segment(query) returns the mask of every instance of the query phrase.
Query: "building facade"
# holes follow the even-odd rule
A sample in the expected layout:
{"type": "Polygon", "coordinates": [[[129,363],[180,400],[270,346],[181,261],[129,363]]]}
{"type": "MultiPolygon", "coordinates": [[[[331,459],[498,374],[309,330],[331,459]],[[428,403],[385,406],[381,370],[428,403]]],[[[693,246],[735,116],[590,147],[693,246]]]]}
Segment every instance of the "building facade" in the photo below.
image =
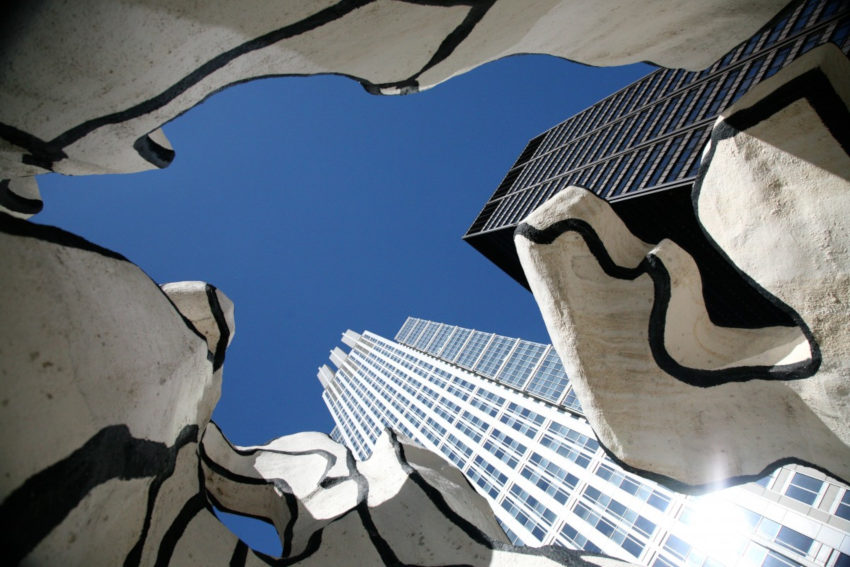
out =
{"type": "Polygon", "coordinates": [[[603,553],[649,566],[720,565],[850,567],[850,489],[817,471],[796,465],[785,466],[756,481],[702,496],[686,496],[625,471],[608,457],[590,429],[558,357],[552,346],[409,317],[392,341],[368,332],[345,331],[342,339],[349,352],[337,347],[330,352],[336,371],[324,364],[317,375],[324,388],[323,398],[337,424],[331,436],[351,449],[359,460],[367,458],[378,435],[388,427],[450,460],[489,501],[511,541],[533,546],[550,544],[603,553]]]}
{"type": "Polygon", "coordinates": [[[530,140],[465,234],[464,239],[527,288],[511,238],[516,225],[540,204],[569,184],[588,188],[610,202],[636,235],[650,242],[669,237],[693,254],[700,255],[689,195],[699,167],[701,150],[706,144],[717,115],[757,83],[768,78],[801,55],[826,42],[836,43],[846,54],[850,53],[850,4],[844,0],[811,0],[793,3],[761,31],[700,73],[667,68],[655,71],[530,140]]]}

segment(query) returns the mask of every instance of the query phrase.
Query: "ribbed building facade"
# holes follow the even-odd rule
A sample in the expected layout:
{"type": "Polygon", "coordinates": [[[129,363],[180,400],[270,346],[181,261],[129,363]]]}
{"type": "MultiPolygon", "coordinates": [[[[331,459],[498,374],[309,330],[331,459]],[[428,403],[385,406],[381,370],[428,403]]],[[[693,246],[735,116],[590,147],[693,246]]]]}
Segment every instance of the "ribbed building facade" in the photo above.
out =
{"type": "MultiPolygon", "coordinates": [[[[588,188],[607,200],[639,236],[646,239],[664,237],[689,240],[689,222],[680,227],[675,217],[687,216],[680,209],[690,207],[689,193],[698,170],[701,150],[705,146],[717,115],[759,82],[770,77],[799,56],[829,41],[850,54],[850,3],[845,0],[811,0],[793,3],[763,30],[700,73],[660,68],[532,139],[500,183],[466,233],[465,240],[527,288],[511,238],[517,224],[543,202],[569,184],[588,188]],[[648,195],[659,194],[642,203],[648,195]]],[[[691,252],[688,242],[678,242],[691,252]]]]}
{"type": "Polygon", "coordinates": [[[337,347],[330,352],[335,370],[324,364],[317,375],[324,388],[323,398],[337,425],[331,435],[362,459],[367,458],[376,439],[386,426],[441,455],[461,469],[474,487],[488,499],[511,541],[532,546],[550,544],[604,553],[649,566],[720,565],[850,567],[850,489],[814,470],[792,464],[754,482],[697,497],[677,493],[627,472],[612,461],[598,443],[584,416],[559,359],[552,346],[409,317],[392,341],[369,332],[345,331],[342,341],[350,351],[337,347]]]}

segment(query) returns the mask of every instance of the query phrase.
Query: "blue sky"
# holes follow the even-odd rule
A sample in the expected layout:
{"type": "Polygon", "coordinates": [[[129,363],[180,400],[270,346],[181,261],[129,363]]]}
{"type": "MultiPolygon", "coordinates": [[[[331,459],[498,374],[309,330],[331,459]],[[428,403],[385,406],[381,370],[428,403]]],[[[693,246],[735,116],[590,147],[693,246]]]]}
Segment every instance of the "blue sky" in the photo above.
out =
{"type": "MultiPolygon", "coordinates": [[[[242,445],[262,444],[278,436],[305,430],[331,431],[333,424],[322,400],[316,372],[345,329],[369,330],[391,338],[410,315],[548,343],[540,315],[530,294],[460,239],[529,139],[652,70],[644,64],[615,68],[592,68],[545,56],[525,55],[496,61],[419,94],[400,97],[369,96],[354,80],[335,76],[276,78],[253,81],[222,91],[163,127],[177,154],[168,169],[137,174],[78,177],[44,175],[39,180],[46,209],[32,221],[62,227],[128,257],[156,281],[204,280],[217,286],[235,302],[237,331],[225,361],[222,397],[212,417],[233,442],[242,445]]],[[[257,548],[276,553],[274,535],[242,522],[233,528],[257,548]]]]}

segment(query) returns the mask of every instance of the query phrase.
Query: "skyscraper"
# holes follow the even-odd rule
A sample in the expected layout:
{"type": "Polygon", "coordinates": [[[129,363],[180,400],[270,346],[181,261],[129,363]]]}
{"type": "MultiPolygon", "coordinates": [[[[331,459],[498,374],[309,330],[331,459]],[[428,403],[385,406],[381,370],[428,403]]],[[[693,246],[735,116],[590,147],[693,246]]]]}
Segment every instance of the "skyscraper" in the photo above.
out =
{"type": "Polygon", "coordinates": [[[850,489],[812,469],[791,464],[751,483],[699,497],[683,495],[625,471],[609,458],[592,433],[558,357],[551,346],[409,317],[392,341],[369,332],[345,331],[342,341],[351,351],[334,348],[330,357],[337,370],[322,365],[317,376],[325,388],[323,397],[337,425],[332,436],[352,449],[357,458],[366,459],[375,440],[386,426],[451,460],[490,503],[511,541],[530,545],[551,544],[604,553],[647,565],[742,565],[847,567],[850,563],[850,489]]]}
{"type": "MultiPolygon", "coordinates": [[[[707,142],[715,117],[757,83],[773,75],[796,58],[827,41],[837,44],[846,54],[850,53],[850,4],[845,0],[811,0],[793,3],[761,31],[700,73],[673,69],[658,69],[530,140],[465,234],[464,239],[520,283],[528,287],[511,240],[516,225],[540,204],[567,185],[587,187],[608,201],[636,235],[648,242],[670,237],[698,259],[714,254],[702,244],[692,211],[689,193],[698,171],[700,152],[707,142]]],[[[734,275],[720,267],[715,275],[703,274],[728,286],[734,275]]],[[[741,286],[745,304],[759,299],[741,286]]]]}

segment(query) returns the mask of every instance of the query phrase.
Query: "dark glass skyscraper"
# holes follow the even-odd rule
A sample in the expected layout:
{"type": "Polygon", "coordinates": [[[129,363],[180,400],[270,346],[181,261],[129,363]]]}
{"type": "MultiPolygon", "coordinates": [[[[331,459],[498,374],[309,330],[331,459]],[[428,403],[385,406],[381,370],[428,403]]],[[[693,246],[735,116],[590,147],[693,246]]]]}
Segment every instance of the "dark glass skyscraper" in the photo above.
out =
{"type": "MultiPolygon", "coordinates": [[[[701,72],[667,69],[657,70],[530,140],[467,232],[464,239],[527,288],[511,238],[516,225],[535,208],[564,187],[571,185],[585,186],[610,202],[636,235],[649,241],[670,237],[698,258],[712,252],[701,249],[690,203],[690,191],[699,167],[701,149],[706,145],[715,117],[755,84],[771,76],[799,56],[821,44],[831,41],[850,54],[850,3],[845,0],[811,0],[792,4],[756,35],[701,72]]],[[[726,278],[731,274],[719,273],[715,277],[726,278]]]]}

